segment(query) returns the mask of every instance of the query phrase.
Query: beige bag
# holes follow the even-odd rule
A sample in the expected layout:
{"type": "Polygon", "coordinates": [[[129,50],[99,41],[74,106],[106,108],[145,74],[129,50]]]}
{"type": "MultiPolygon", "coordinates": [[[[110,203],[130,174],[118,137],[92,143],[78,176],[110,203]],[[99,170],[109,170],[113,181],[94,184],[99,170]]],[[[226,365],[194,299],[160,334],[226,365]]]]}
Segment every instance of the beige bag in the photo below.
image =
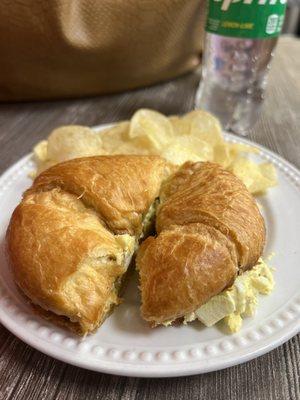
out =
{"type": "Polygon", "coordinates": [[[0,1],[0,101],[16,100],[40,99],[100,94],[125,90],[148,85],[178,76],[193,69],[199,64],[201,52],[204,9],[204,0],[20,0],[18,1],[0,1]]]}

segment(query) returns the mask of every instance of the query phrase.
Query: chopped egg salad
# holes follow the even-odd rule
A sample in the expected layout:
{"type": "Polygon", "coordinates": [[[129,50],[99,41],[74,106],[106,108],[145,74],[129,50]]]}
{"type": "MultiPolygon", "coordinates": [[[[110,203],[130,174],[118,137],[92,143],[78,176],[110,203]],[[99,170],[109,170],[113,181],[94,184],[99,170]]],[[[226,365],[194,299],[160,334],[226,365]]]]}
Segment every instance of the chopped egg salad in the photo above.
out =
{"type": "Polygon", "coordinates": [[[258,264],[250,270],[245,272],[237,277],[233,285],[219,294],[213,297],[196,311],[190,314],[185,316],[184,323],[187,323],[197,319],[206,326],[209,327],[222,320],[222,321],[231,334],[237,332],[241,329],[242,323],[244,318],[254,316],[258,303],[259,294],[268,295],[273,291],[275,284],[273,274],[273,269],[260,257],[258,264]]]}

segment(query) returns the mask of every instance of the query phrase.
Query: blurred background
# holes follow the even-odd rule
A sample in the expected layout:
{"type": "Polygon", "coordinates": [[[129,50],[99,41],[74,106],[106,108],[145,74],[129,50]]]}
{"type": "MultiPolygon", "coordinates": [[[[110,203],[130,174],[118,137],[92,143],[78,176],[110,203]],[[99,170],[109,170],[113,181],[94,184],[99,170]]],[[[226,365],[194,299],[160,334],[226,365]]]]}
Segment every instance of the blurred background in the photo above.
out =
{"type": "Polygon", "coordinates": [[[299,36],[300,34],[300,0],[288,0],[285,21],[283,28],[283,33],[287,33],[292,34],[299,36]]]}
{"type": "MultiPolygon", "coordinates": [[[[169,80],[194,70],[200,65],[203,48],[206,4],[205,0],[133,0],[126,2],[111,0],[103,0],[96,2],[89,0],[78,0],[74,3],[67,0],[53,0],[49,2],[30,0],[21,0],[17,2],[2,0],[0,4],[0,52],[1,56],[0,75],[0,102],[74,98],[120,92],[143,87],[169,80]]],[[[300,0],[289,0],[282,34],[300,35],[299,14],[300,0]]]]}

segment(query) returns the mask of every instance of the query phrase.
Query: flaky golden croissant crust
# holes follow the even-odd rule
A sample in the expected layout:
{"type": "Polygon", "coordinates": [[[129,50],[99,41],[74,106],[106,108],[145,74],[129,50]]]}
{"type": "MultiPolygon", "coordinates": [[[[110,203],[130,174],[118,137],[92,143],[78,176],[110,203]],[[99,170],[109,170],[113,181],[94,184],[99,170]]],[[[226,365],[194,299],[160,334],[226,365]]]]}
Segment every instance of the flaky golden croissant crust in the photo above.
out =
{"type": "Polygon", "coordinates": [[[119,303],[118,292],[143,228],[142,221],[150,206],[158,195],[162,181],[170,174],[170,166],[164,159],[154,156],[119,156],[91,157],[71,160],[51,167],[36,178],[31,188],[25,193],[21,202],[13,213],[7,232],[7,245],[8,255],[17,284],[25,294],[43,315],[82,334],[95,330],[103,321],[113,305],[119,303]]]}
{"type": "Polygon", "coordinates": [[[160,205],[157,210],[156,223],[157,237],[150,237],[142,243],[137,258],[137,266],[140,272],[142,303],[141,309],[143,318],[155,325],[174,320],[192,312],[231,284],[237,273],[255,265],[263,250],[265,239],[265,228],[264,221],[254,199],[241,181],[231,173],[214,163],[195,163],[187,162],[161,186],[160,205]]]}

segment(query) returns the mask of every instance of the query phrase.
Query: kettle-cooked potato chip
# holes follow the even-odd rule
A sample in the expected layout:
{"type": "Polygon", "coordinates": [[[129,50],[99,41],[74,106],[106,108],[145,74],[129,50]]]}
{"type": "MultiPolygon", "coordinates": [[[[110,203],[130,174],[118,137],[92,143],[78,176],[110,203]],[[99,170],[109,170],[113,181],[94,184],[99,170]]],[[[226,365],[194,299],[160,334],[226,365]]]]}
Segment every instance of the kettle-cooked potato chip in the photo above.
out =
{"type": "Polygon", "coordinates": [[[259,164],[261,173],[269,182],[269,187],[276,186],[278,182],[277,179],[277,175],[275,167],[273,164],[266,162],[259,164]]]}
{"type": "Polygon", "coordinates": [[[37,143],[33,149],[34,160],[38,163],[44,162],[47,160],[48,156],[48,142],[47,140],[43,140],[38,143],[37,143]]]}
{"type": "Polygon", "coordinates": [[[190,125],[190,134],[194,135],[200,139],[205,141],[211,144],[211,145],[215,145],[223,142],[222,131],[220,123],[216,117],[209,113],[205,111],[201,110],[195,110],[186,114],[183,118],[184,120],[189,121],[190,125]]]}
{"type": "Polygon", "coordinates": [[[186,162],[187,161],[195,161],[193,162],[201,161],[201,159],[197,154],[193,153],[192,153],[187,149],[184,148],[178,144],[174,143],[173,145],[167,147],[161,154],[161,156],[170,162],[175,165],[180,165],[186,162]]]}
{"type": "Polygon", "coordinates": [[[232,154],[231,154],[229,146],[225,143],[223,144],[218,144],[214,146],[214,161],[220,164],[222,167],[227,168],[232,162],[233,161],[232,154]]]}
{"type": "Polygon", "coordinates": [[[182,136],[173,141],[178,144],[178,145],[187,150],[191,153],[195,153],[202,161],[213,161],[214,156],[213,147],[208,143],[194,136],[182,136]]]}
{"type": "Polygon", "coordinates": [[[48,139],[48,150],[47,159],[59,162],[74,158],[88,156],[104,154],[101,137],[93,132],[90,128],[83,126],[72,125],[68,126],[65,126],[55,129],[50,135],[48,139]]]}
{"type": "Polygon", "coordinates": [[[169,118],[169,122],[170,121],[173,127],[174,132],[176,136],[187,135],[189,135],[191,132],[191,124],[189,120],[184,118],[185,117],[172,116],[170,117],[169,118]]]}
{"type": "Polygon", "coordinates": [[[114,154],[131,154],[142,155],[146,155],[155,154],[149,150],[149,147],[147,147],[147,137],[145,141],[144,142],[144,137],[139,137],[133,139],[129,141],[120,142],[120,145],[111,153],[114,154]]]}
{"type": "Polygon", "coordinates": [[[252,146],[247,145],[243,144],[234,144],[225,142],[217,144],[214,147],[214,161],[218,163],[224,167],[224,168],[228,168],[237,157],[242,153],[260,153],[257,149],[252,146]]]}
{"type": "Polygon", "coordinates": [[[211,145],[201,140],[196,137],[190,136],[180,136],[173,140],[165,149],[161,154],[165,158],[174,164],[179,165],[187,161],[213,161],[213,149],[211,145]]]}
{"type": "Polygon", "coordinates": [[[48,158],[48,141],[46,140],[41,140],[33,149],[33,158],[37,166],[37,170],[35,174],[35,172],[30,173],[31,178],[33,178],[39,173],[53,165],[53,162],[49,161],[48,158]]]}
{"type": "Polygon", "coordinates": [[[117,151],[120,146],[125,142],[128,140],[129,129],[130,125],[129,121],[125,121],[117,124],[112,127],[103,130],[98,134],[101,136],[102,140],[103,149],[109,153],[111,153],[117,151]]]}
{"type": "Polygon", "coordinates": [[[259,154],[260,151],[256,148],[253,146],[247,144],[237,143],[226,143],[231,152],[232,156],[236,157],[237,156],[241,153],[250,153],[259,154]]]}
{"type": "Polygon", "coordinates": [[[269,188],[275,186],[277,183],[276,172],[275,168],[272,164],[268,163],[264,163],[258,164],[246,158],[240,157],[235,160],[231,165],[230,169],[236,176],[242,180],[248,189],[252,194],[257,194],[265,192],[269,188]]]}
{"type": "Polygon", "coordinates": [[[180,165],[187,161],[214,161],[231,171],[241,179],[253,194],[260,193],[277,184],[276,171],[273,165],[269,163],[258,164],[242,156],[243,154],[260,152],[255,148],[244,144],[234,144],[224,140],[219,121],[211,114],[202,110],[196,110],[181,116],[173,116],[167,117],[154,110],[142,109],[136,112],[130,121],[124,121],[96,133],[88,127],[80,126],[64,126],[53,131],[47,140],[42,141],[35,146],[34,153],[38,173],[56,163],[72,158],[94,155],[109,154],[123,154],[160,155],[176,165],[180,165]]]}
{"type": "Polygon", "coordinates": [[[130,125],[129,136],[131,139],[139,137],[145,137],[145,144],[149,149],[155,153],[161,151],[168,143],[173,136],[174,138],[174,131],[171,123],[167,117],[160,113],[156,111],[145,109],[139,109],[133,116],[131,120],[130,125]]]}

